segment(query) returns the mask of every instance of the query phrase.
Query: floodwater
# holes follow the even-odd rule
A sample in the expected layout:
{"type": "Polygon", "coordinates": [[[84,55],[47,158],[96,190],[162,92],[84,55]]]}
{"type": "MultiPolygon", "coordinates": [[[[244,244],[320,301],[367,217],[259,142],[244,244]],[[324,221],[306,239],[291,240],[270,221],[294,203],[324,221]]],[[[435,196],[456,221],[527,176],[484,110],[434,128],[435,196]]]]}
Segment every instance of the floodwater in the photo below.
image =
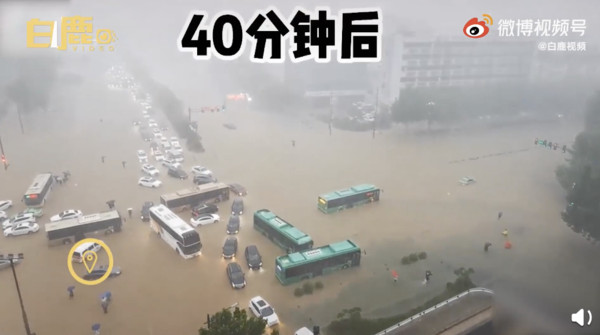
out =
{"type": "MultiPolygon", "coordinates": [[[[300,326],[326,325],[344,308],[360,306],[365,316],[386,316],[406,311],[441,292],[457,267],[474,267],[476,284],[495,290],[502,310],[498,334],[575,334],[583,329],[570,323],[570,314],[584,307],[600,316],[600,287],[597,248],[566,227],[558,215],[564,207],[564,194],[554,177],[554,167],[566,158],[561,152],[533,146],[535,136],[569,144],[581,127],[559,122],[508,128],[474,130],[434,136],[407,134],[400,128],[375,135],[334,130],[331,137],[326,125],[303,118],[289,118],[250,111],[196,114],[206,153],[186,155],[185,168],[199,164],[209,167],[221,181],[242,183],[248,190],[240,235],[240,258],[246,245],[257,244],[266,266],[259,272],[247,272],[247,288],[232,291],[225,276],[226,261],[220,257],[229,202],[221,205],[222,223],[198,228],[204,245],[201,257],[184,261],[137,218],[142,203],[147,200],[158,202],[160,194],[192,186],[190,180],[181,181],[168,177],[161,166],[163,189],[153,190],[135,185],[140,173],[134,150],[149,149],[130,122],[141,117],[140,109],[123,93],[105,91],[101,83],[89,82],[77,88],[68,88],[54,98],[56,111],[24,117],[25,135],[21,134],[16,117],[10,114],[0,122],[0,132],[11,168],[0,172],[0,197],[14,200],[10,215],[23,208],[19,200],[37,172],[70,170],[73,176],[67,184],[57,186],[46,206],[40,233],[8,239],[0,236],[0,253],[24,252],[26,260],[16,268],[31,329],[39,334],[88,334],[93,323],[101,323],[102,334],[195,334],[208,315],[236,303],[245,309],[251,296],[261,295],[275,307],[281,321],[281,334],[291,334],[300,326]],[[283,252],[252,228],[252,212],[266,207],[312,236],[317,246],[351,238],[367,251],[360,267],[320,278],[325,287],[311,296],[294,297],[294,286],[282,287],[274,276],[274,258],[283,252]],[[105,202],[112,199],[123,214],[129,206],[135,209],[134,219],[127,219],[122,233],[96,236],[107,242],[124,274],[93,287],[76,284],[66,269],[67,246],[48,247],[42,227],[50,215],[71,207],[90,213],[107,210],[105,202]],[[332,215],[321,214],[316,207],[318,194],[361,183],[374,183],[383,189],[381,202],[332,215]],[[413,265],[400,265],[401,257],[424,250],[430,257],[413,265]],[[103,314],[98,296],[106,290],[113,292],[108,314],[103,314]],[[473,175],[479,182],[467,187],[457,186],[458,178],[473,175]],[[503,249],[503,229],[508,229],[512,250],[503,249]],[[422,285],[425,269],[434,272],[429,286],[422,285]],[[69,301],[66,287],[76,285],[75,298],[69,301]],[[396,270],[401,277],[395,285],[389,271],[396,270]],[[222,123],[235,123],[237,130],[223,128],[222,123]],[[486,240],[493,244],[488,253],[482,251],[486,240]],[[498,221],[498,211],[505,213],[498,221]]],[[[0,271],[0,335],[24,334],[18,299],[10,271],[0,271]]]]}

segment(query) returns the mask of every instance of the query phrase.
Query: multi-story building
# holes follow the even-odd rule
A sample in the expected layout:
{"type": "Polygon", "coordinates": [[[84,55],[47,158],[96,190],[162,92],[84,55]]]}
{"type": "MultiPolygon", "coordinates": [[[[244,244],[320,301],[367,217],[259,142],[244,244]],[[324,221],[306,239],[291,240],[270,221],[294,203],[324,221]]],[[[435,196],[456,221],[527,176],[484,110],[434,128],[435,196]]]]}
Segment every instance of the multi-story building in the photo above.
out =
{"type": "Polygon", "coordinates": [[[401,89],[412,87],[429,87],[475,85],[494,82],[515,80],[522,81],[531,79],[532,66],[537,48],[535,42],[527,40],[514,40],[510,41],[488,38],[481,40],[462,38],[451,39],[437,38],[424,39],[404,34],[397,34],[386,37],[384,48],[383,60],[379,70],[381,71],[380,80],[382,80],[380,97],[386,102],[390,103],[399,97],[401,89]]]}

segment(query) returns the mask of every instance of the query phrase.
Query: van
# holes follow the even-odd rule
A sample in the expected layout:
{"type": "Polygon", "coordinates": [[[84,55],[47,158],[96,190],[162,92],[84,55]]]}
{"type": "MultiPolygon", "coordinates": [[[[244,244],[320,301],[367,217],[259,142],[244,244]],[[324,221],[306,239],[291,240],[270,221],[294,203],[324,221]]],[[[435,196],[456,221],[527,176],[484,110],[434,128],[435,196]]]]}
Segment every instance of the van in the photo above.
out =
{"type": "Polygon", "coordinates": [[[79,246],[74,252],[72,257],[72,261],[74,262],[81,263],[83,262],[83,256],[87,251],[97,252],[101,250],[101,245],[97,243],[93,242],[87,242],[89,243],[84,243],[79,246]]]}

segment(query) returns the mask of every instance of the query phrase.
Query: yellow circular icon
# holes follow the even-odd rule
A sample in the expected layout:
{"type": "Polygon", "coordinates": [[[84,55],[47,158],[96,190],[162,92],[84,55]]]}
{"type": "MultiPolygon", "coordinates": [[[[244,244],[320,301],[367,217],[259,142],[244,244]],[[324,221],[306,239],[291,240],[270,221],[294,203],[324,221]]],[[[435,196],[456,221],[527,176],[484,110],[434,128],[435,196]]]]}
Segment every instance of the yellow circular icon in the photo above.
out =
{"type": "MultiPolygon", "coordinates": [[[[113,254],[108,246],[102,241],[98,239],[92,238],[86,238],[74,244],[68,254],[67,261],[68,269],[73,278],[77,281],[82,284],[91,286],[96,285],[101,283],[109,277],[113,268],[114,264],[113,254]],[[86,280],[82,278],[74,271],[72,261],[72,257],[75,251],[78,247],[85,243],[97,243],[105,249],[109,259],[109,263],[106,272],[102,277],[95,280],[86,280]]],[[[93,261],[95,253],[87,251],[85,258],[89,261],[93,261]]],[[[88,269],[89,273],[92,271],[88,269]]]]}

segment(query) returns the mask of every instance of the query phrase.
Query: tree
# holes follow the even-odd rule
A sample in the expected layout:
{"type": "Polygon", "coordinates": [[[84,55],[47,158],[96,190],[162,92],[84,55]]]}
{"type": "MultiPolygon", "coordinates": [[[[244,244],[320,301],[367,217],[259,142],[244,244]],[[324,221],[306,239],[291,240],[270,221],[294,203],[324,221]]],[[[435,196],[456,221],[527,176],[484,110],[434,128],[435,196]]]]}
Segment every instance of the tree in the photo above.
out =
{"type": "MultiPolygon", "coordinates": [[[[237,306],[233,312],[229,309],[224,309],[209,318],[210,320],[210,326],[207,328],[201,328],[199,331],[199,335],[261,335],[265,334],[266,321],[255,317],[248,317],[246,310],[240,310],[237,306]]],[[[278,331],[272,333],[277,335],[278,331]]]]}
{"type": "Polygon", "coordinates": [[[600,237],[600,90],[589,100],[585,114],[585,129],[576,138],[575,142],[569,152],[571,158],[567,160],[567,164],[557,167],[556,172],[557,179],[561,186],[567,190],[567,199],[569,204],[562,215],[564,221],[576,232],[593,241],[598,241],[600,237]]]}

